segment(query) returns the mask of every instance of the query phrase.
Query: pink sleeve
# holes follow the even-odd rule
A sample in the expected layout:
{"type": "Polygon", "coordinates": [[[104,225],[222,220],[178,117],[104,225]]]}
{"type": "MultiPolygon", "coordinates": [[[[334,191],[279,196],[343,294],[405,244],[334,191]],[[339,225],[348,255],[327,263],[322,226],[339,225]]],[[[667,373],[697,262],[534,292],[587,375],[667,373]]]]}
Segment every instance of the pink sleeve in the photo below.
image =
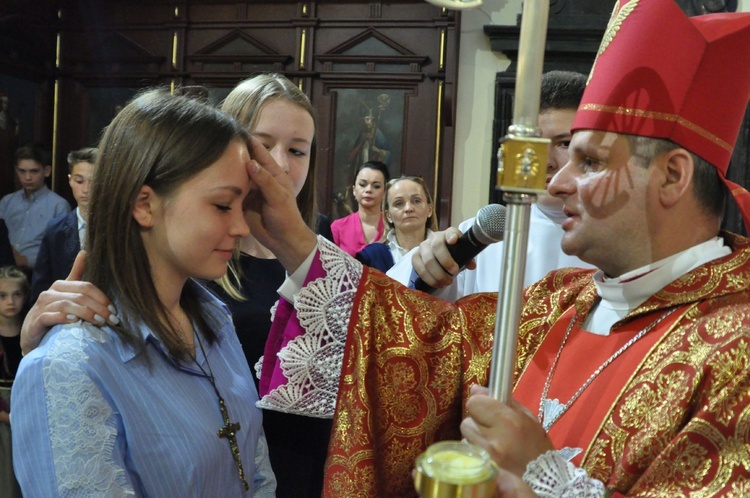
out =
{"type": "MultiPolygon", "coordinates": [[[[281,385],[286,384],[287,380],[280,367],[278,353],[292,340],[305,332],[299,321],[292,304],[282,297],[279,301],[265,347],[264,352],[259,384],[259,396],[264,396],[281,385]]],[[[311,281],[326,275],[320,259],[320,252],[316,251],[311,267],[303,283],[306,285],[311,281]]]]}

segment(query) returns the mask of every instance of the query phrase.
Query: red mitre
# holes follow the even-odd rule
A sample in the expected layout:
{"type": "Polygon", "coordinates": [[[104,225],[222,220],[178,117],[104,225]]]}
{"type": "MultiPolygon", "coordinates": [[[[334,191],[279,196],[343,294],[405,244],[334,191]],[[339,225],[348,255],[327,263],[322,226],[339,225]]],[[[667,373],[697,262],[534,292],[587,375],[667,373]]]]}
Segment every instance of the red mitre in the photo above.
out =
{"type": "Polygon", "coordinates": [[[715,166],[737,202],[750,233],[750,192],[724,178],[750,96],[750,13],[734,13],[710,14],[690,18],[671,0],[618,0],[602,43],[572,129],[594,129],[649,137],[669,139],[715,166]]]}

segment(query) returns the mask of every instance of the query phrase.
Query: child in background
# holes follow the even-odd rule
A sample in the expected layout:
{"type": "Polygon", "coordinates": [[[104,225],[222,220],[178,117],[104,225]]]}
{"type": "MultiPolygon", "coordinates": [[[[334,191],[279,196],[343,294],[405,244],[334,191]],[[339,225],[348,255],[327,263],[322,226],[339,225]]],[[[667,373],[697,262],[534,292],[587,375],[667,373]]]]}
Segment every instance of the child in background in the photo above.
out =
{"type": "Polygon", "coordinates": [[[21,497],[21,492],[13,472],[10,419],[10,395],[13,379],[21,359],[20,338],[20,331],[24,316],[24,311],[29,289],[28,279],[23,271],[13,266],[0,267],[0,496],[7,498],[21,497]]]}

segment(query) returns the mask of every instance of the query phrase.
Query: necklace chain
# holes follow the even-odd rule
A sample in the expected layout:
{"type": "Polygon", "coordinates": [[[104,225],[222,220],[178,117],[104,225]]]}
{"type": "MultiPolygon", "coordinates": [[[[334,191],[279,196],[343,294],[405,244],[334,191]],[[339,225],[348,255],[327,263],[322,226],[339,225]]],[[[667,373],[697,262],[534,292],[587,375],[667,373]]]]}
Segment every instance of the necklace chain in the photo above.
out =
{"type": "Polygon", "coordinates": [[[243,486],[246,491],[250,488],[246,478],[242,462],[240,450],[237,441],[236,433],[242,428],[239,422],[231,422],[225,402],[216,385],[214,376],[209,362],[200,338],[200,334],[196,332],[195,336],[208,368],[208,373],[198,362],[194,354],[191,358],[195,364],[208,379],[217,396],[220,410],[224,424],[217,432],[218,437],[227,439],[243,486]]]}
{"type": "Polygon", "coordinates": [[[574,315],[567,328],[560,346],[547,376],[540,401],[538,418],[546,431],[563,415],[600,373],[616,359],[663,320],[678,308],[671,308],[640,331],[602,363],[591,375],[570,399],[570,400],[562,406],[557,399],[551,400],[547,398],[552,379],[564,347],[573,328],[578,318],[578,314],[574,315]]]}

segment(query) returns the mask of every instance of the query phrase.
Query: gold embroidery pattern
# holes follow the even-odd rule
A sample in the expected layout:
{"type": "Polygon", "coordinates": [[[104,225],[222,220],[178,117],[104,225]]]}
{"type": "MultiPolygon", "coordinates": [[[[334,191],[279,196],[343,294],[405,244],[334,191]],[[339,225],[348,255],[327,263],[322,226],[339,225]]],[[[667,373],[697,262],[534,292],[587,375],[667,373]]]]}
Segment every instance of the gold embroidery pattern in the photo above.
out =
{"type": "MultiPolygon", "coordinates": [[[[371,466],[364,466],[360,467],[353,465],[351,475],[341,472],[333,473],[328,480],[329,494],[331,496],[366,498],[371,496],[369,490],[374,488],[375,479],[374,470],[371,466]]],[[[333,463],[338,463],[335,458],[333,463]]],[[[353,457],[351,461],[356,461],[353,457]]]]}
{"type": "MultiPolygon", "coordinates": [[[[614,326],[620,326],[632,320],[677,304],[687,306],[671,329],[652,349],[620,393],[617,403],[604,420],[584,456],[583,465],[591,477],[602,480],[610,488],[630,496],[743,496],[750,488],[750,280],[750,248],[746,239],[724,234],[726,241],[733,249],[732,254],[695,270],[669,285],[614,326]]],[[[566,270],[552,274],[528,289],[526,296],[534,302],[526,309],[535,311],[522,318],[528,327],[523,327],[519,352],[529,358],[551,326],[545,314],[556,314],[574,304],[579,312],[588,310],[593,303],[588,283],[566,270]],[[566,281],[577,298],[560,290],[566,281]]]]}
{"type": "MultiPolygon", "coordinates": [[[[623,397],[621,410],[606,422],[591,454],[591,467],[585,462],[586,468],[597,473],[600,479],[612,478],[618,490],[637,496],[641,491],[658,489],[667,495],[680,495],[686,490],[705,496],[714,496],[708,489],[718,490],[729,478],[712,480],[708,469],[726,467],[727,460],[717,458],[715,448],[721,448],[727,454],[734,453],[730,446],[715,436],[696,443],[690,426],[700,426],[700,422],[715,430],[720,418],[737,425],[741,421],[736,408],[747,404],[750,399],[746,369],[741,375],[742,365],[727,359],[741,357],[748,351],[745,340],[727,343],[726,338],[734,339],[743,333],[736,330],[732,338],[725,333],[719,334],[726,339],[717,343],[701,324],[689,320],[671,335],[676,336],[682,341],[665,340],[644,364],[623,397]],[[703,417],[695,415],[687,427],[680,428],[681,421],[687,419],[696,406],[700,406],[705,400],[696,397],[702,392],[713,405],[703,417]],[[704,371],[718,371],[708,387],[702,385],[704,371]],[[727,393],[725,388],[729,379],[738,379],[742,387],[727,393]],[[714,343],[711,347],[690,345],[699,342],[714,343]],[[725,353],[715,354],[717,348],[728,348],[725,353]],[[614,475],[609,472],[605,461],[615,470],[614,475]],[[622,446],[623,433],[627,438],[627,445],[622,446]],[[727,396],[738,396],[735,400],[728,402],[727,396]],[[704,418],[713,421],[710,425],[704,422],[704,418]],[[733,365],[726,371],[728,363],[733,365]]],[[[744,313],[746,330],[750,319],[747,305],[744,313]]],[[[750,449],[745,439],[745,452],[750,449]]],[[[746,415],[744,423],[750,423],[746,415]]]]}
{"type": "Polygon", "coordinates": [[[731,488],[727,494],[725,498],[744,498],[750,495],[750,479],[746,477],[740,477],[732,484],[731,488]]]}
{"type": "Polygon", "coordinates": [[[743,401],[744,393],[750,392],[750,379],[742,374],[750,369],[750,349],[747,342],[741,340],[735,349],[723,352],[717,356],[716,363],[718,368],[712,372],[712,389],[709,393],[710,398],[718,400],[714,409],[717,421],[728,427],[743,401]],[[733,391],[727,395],[722,396],[721,390],[732,383],[736,385],[733,391]]]}
{"type": "Polygon", "coordinates": [[[630,116],[672,122],[676,123],[706,139],[712,142],[718,146],[730,152],[733,150],[733,146],[714,134],[692,122],[676,114],[615,106],[590,103],[581,105],[580,110],[594,111],[596,112],[630,116]]]}
{"type": "Polygon", "coordinates": [[[365,271],[360,289],[362,293],[355,301],[355,319],[350,320],[348,338],[326,471],[326,496],[370,496],[409,497],[414,495],[411,471],[414,460],[432,441],[461,438],[459,429],[464,403],[471,385],[486,381],[490,360],[496,301],[495,294],[478,295],[462,300],[461,307],[405,289],[377,272],[365,271]],[[374,469],[371,474],[364,469],[374,469]]]}
{"type": "MultiPolygon", "coordinates": [[[[726,235],[733,254],[697,269],[649,299],[616,326],[673,305],[686,305],[674,325],[651,350],[624,387],[585,454],[582,464],[592,477],[603,480],[610,489],[633,496],[693,496],[742,495],[750,476],[750,284],[743,278],[750,273],[750,248],[747,240],[726,235]]],[[[454,305],[402,289],[378,273],[365,271],[355,304],[355,320],[351,320],[326,474],[326,496],[408,497],[414,494],[410,476],[411,466],[416,455],[435,440],[460,438],[459,423],[470,384],[487,381],[496,299],[492,294],[472,296],[454,305]],[[395,400],[410,395],[409,410],[396,409],[395,400]]],[[[528,304],[522,316],[516,373],[520,373],[556,320],[572,305],[586,314],[596,299],[590,271],[568,269],[557,271],[526,290],[528,304]]]]}

